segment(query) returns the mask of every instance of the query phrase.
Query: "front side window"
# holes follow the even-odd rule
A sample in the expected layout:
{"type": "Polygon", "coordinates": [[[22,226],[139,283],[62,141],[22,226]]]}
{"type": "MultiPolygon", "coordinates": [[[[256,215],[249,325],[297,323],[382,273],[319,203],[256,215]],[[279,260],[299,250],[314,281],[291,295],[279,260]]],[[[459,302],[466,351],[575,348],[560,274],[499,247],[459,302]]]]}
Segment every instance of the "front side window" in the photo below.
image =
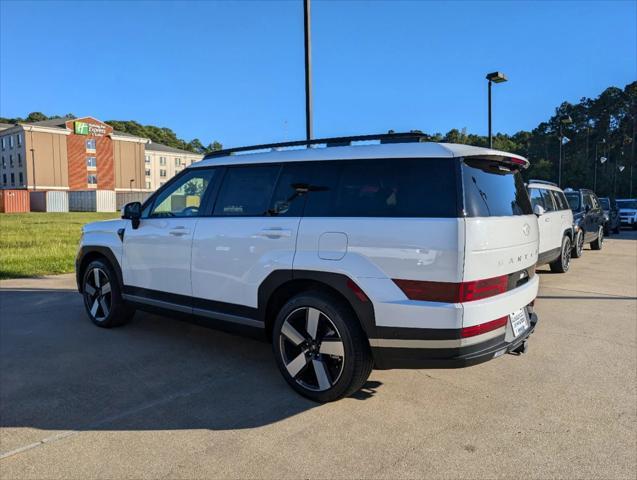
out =
{"type": "Polygon", "coordinates": [[[585,209],[587,207],[591,209],[594,207],[593,201],[591,195],[586,193],[584,193],[583,197],[584,205],[585,209]]]}
{"type": "Polygon", "coordinates": [[[490,160],[468,159],[462,162],[462,172],[464,192],[465,210],[467,217],[483,217],[527,215],[532,213],[531,204],[520,173],[505,166],[500,162],[490,160]]]}
{"type": "Polygon", "coordinates": [[[86,160],[87,167],[96,167],[96,157],[94,157],[90,156],[92,157],[87,157],[86,160]]]}
{"type": "Polygon", "coordinates": [[[89,150],[95,150],[96,148],[96,140],[94,139],[88,139],[85,141],[86,149],[89,150]]]}
{"type": "Polygon", "coordinates": [[[557,206],[555,203],[554,199],[550,190],[541,189],[544,200],[546,211],[550,212],[555,211],[557,210],[557,206]]]}
{"type": "Polygon", "coordinates": [[[207,189],[215,174],[216,169],[199,169],[188,172],[180,177],[159,194],[153,203],[153,207],[150,213],[150,218],[180,217],[189,217],[201,215],[200,209],[202,206],[203,197],[207,189]]]}
{"type": "Polygon", "coordinates": [[[279,166],[269,166],[262,166],[231,167],[227,171],[215,205],[214,215],[221,216],[263,216],[268,214],[269,205],[280,168],[279,166]]]}
{"type": "Polygon", "coordinates": [[[90,185],[97,185],[97,175],[93,174],[89,174],[87,177],[87,183],[90,185]]]}

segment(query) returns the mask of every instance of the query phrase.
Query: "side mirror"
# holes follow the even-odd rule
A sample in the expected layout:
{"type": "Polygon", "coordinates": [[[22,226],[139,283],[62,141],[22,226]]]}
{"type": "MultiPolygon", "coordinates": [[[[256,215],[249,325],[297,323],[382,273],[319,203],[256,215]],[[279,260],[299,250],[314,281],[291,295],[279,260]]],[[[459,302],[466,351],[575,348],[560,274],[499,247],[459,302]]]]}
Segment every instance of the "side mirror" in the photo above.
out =
{"type": "Polygon", "coordinates": [[[538,204],[534,206],[534,214],[539,217],[545,213],[545,208],[538,204]]]}
{"type": "Polygon", "coordinates": [[[122,219],[130,219],[132,223],[132,228],[136,229],[139,227],[142,209],[142,206],[140,202],[133,202],[125,204],[122,210],[121,214],[122,219]]]}

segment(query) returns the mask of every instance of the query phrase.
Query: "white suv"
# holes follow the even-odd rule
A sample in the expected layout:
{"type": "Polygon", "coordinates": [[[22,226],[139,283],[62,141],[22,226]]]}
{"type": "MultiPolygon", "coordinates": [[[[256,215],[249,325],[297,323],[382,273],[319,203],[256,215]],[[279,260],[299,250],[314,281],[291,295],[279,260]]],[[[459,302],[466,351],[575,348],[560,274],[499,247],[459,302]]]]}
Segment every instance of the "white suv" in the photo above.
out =
{"type": "Polygon", "coordinates": [[[540,180],[530,180],[528,186],[529,193],[533,210],[538,217],[539,235],[539,246],[538,265],[548,264],[553,272],[566,273],[569,268],[573,243],[573,215],[564,192],[554,183],[540,180]]]}
{"type": "Polygon", "coordinates": [[[246,154],[247,147],[212,154],[178,174],[143,203],[126,204],[122,219],[85,225],[76,263],[77,279],[89,317],[97,326],[110,327],[128,322],[136,308],[205,319],[222,328],[258,333],[272,342],[276,362],[286,381],[300,394],[323,403],[354,393],[366,382],[372,368],[438,368],[461,367],[487,361],[508,352],[523,353],[538,320],[532,308],[539,288],[535,268],[538,251],[538,226],[519,171],[529,163],[517,155],[463,145],[421,143],[415,134],[388,134],[252,147],[258,153],[246,154]],[[289,148],[323,143],[324,148],[289,148]]]}

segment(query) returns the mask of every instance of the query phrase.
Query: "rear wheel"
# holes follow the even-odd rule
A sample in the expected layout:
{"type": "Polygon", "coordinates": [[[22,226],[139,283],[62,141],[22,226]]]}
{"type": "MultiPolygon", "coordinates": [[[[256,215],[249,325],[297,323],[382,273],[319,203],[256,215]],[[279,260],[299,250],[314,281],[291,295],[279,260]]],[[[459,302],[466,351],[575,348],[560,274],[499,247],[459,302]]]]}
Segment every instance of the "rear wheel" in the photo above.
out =
{"type": "Polygon", "coordinates": [[[300,394],[317,402],[330,402],[350,395],[362,387],[371,373],[373,363],[368,343],[361,327],[351,310],[337,297],[320,292],[306,292],[292,298],[279,312],[273,330],[273,348],[277,364],[283,376],[290,386],[300,394]]]}
{"type": "Polygon", "coordinates": [[[551,271],[558,273],[564,273],[568,271],[570,264],[571,255],[572,247],[570,238],[568,236],[564,236],[563,238],[560,256],[555,260],[549,264],[551,271]]]}
{"type": "Polygon", "coordinates": [[[603,227],[599,227],[597,239],[590,243],[592,251],[593,250],[601,250],[603,246],[604,236],[604,231],[603,227]]]}
{"type": "Polygon", "coordinates": [[[99,259],[91,262],[87,267],[84,273],[82,287],[85,308],[91,320],[100,327],[109,328],[122,325],[130,320],[134,313],[134,309],[124,303],[121,294],[120,286],[113,269],[108,262],[99,259]]]}
{"type": "Polygon", "coordinates": [[[584,235],[583,231],[579,230],[576,234],[572,250],[572,258],[579,258],[583,255],[584,235]]]}

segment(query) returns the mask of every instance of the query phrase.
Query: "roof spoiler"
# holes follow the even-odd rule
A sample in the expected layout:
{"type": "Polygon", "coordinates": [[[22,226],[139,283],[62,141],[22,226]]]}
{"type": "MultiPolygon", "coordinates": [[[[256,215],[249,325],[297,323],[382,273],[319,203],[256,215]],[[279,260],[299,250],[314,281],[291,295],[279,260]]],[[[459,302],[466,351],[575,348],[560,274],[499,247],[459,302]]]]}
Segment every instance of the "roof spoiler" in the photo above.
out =
{"type": "Polygon", "coordinates": [[[529,167],[530,163],[528,160],[523,157],[517,155],[511,154],[501,155],[503,154],[474,154],[472,155],[465,155],[464,158],[475,159],[481,159],[494,161],[516,166],[516,167],[525,169],[529,167]]]}

